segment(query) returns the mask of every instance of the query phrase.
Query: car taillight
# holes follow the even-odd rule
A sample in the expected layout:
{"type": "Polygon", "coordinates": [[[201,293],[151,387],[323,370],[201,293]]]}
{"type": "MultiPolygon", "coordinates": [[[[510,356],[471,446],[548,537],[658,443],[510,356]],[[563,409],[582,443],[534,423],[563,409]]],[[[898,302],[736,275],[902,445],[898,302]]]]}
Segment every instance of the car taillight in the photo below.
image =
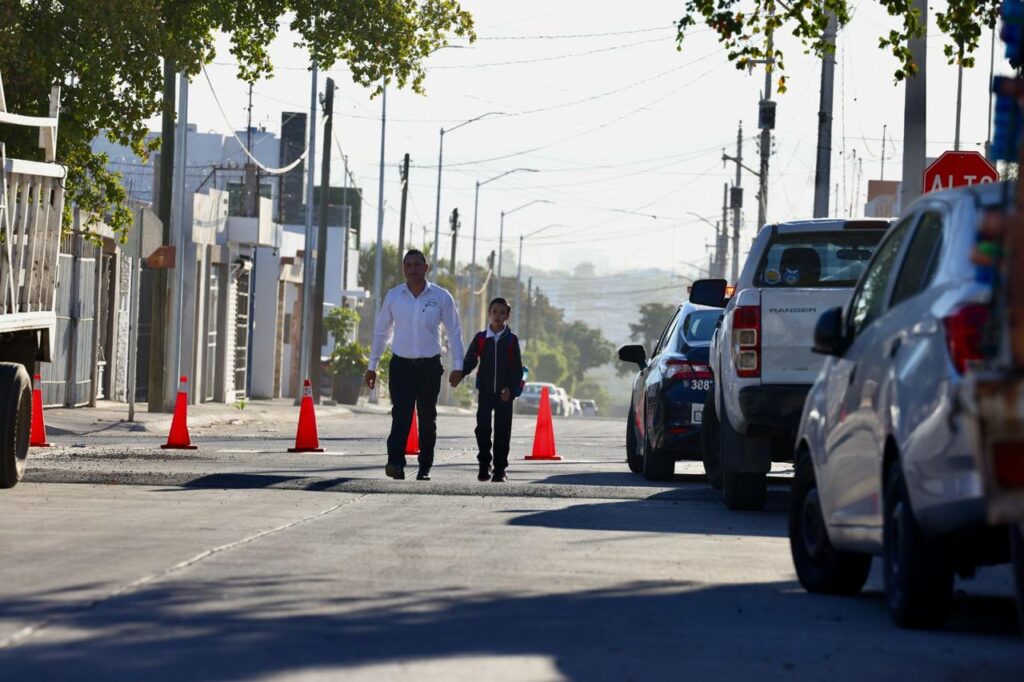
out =
{"type": "Polygon", "coordinates": [[[969,361],[982,359],[983,328],[989,317],[988,307],[983,304],[968,304],[959,308],[952,314],[944,318],[946,337],[951,360],[959,373],[963,374],[969,361]]]}
{"type": "Polygon", "coordinates": [[[732,330],[733,350],[738,376],[746,378],[755,378],[760,376],[761,321],[760,306],[739,306],[733,310],[732,330]]]}
{"type": "Polygon", "coordinates": [[[696,363],[685,360],[671,359],[665,362],[665,378],[671,380],[683,380],[712,379],[712,374],[710,368],[707,364],[696,363]]]}

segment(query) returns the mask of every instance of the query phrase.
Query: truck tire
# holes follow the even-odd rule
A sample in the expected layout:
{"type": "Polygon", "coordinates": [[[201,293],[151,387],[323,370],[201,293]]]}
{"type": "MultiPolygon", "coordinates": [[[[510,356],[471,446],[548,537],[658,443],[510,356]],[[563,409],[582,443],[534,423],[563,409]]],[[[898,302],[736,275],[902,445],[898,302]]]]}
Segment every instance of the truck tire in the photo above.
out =
{"type": "Polygon", "coordinates": [[[809,454],[805,449],[797,458],[795,475],[791,493],[788,517],[788,531],[791,553],[800,583],[808,592],[838,595],[856,595],[863,587],[869,575],[872,559],[871,555],[837,550],[830,542],[820,502],[813,465],[809,454]]]}
{"type": "Polygon", "coordinates": [[[20,481],[24,473],[29,444],[32,405],[31,396],[31,384],[28,374],[22,365],[13,363],[0,363],[0,425],[3,425],[3,436],[0,440],[0,488],[12,488],[20,481]]]}
{"type": "Polygon", "coordinates": [[[940,543],[926,537],[914,518],[904,478],[898,460],[887,471],[884,502],[883,553],[885,591],[887,606],[891,616],[898,626],[905,628],[938,628],[945,622],[952,599],[954,583],[954,570],[945,549],[940,543]]]}
{"type": "Polygon", "coordinates": [[[649,440],[645,438],[645,446],[643,456],[643,476],[646,480],[653,481],[671,481],[674,477],[674,471],[675,461],[671,454],[663,451],[660,451],[652,447],[649,440]]]}
{"type": "Polygon", "coordinates": [[[1012,525],[1010,529],[1010,541],[1012,561],[1012,569],[1014,577],[1016,590],[1016,603],[1021,629],[1024,634],[1024,530],[1021,525],[1012,525]]]}
{"type": "Polygon", "coordinates": [[[723,485],[720,464],[720,426],[715,407],[714,393],[709,391],[705,400],[701,428],[701,437],[700,441],[702,461],[707,479],[712,488],[716,490],[721,490],[723,485]]]}
{"type": "Polygon", "coordinates": [[[627,464],[630,471],[634,473],[641,473],[643,466],[643,459],[641,455],[638,451],[637,438],[635,430],[635,417],[633,409],[630,408],[627,418],[626,429],[626,450],[627,464]]]}

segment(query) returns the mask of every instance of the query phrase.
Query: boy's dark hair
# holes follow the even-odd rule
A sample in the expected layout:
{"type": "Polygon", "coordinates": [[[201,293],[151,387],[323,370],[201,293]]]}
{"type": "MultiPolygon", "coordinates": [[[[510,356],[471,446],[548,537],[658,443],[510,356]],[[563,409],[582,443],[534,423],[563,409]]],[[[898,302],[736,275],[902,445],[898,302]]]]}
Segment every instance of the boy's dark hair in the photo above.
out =
{"type": "Polygon", "coordinates": [[[488,305],[488,311],[496,304],[501,304],[506,308],[506,312],[509,313],[511,312],[511,307],[509,303],[505,298],[501,297],[497,297],[492,299],[488,305]]]}
{"type": "Polygon", "coordinates": [[[425,264],[427,260],[424,253],[417,249],[409,249],[403,257],[403,263],[410,256],[419,256],[425,264]]]}

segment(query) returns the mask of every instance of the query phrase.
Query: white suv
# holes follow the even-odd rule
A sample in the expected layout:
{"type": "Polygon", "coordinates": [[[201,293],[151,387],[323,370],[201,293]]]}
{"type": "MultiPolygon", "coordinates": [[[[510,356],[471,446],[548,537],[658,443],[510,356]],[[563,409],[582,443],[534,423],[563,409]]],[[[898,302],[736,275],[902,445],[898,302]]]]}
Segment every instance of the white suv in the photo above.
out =
{"type": "MultiPolygon", "coordinates": [[[[723,488],[724,503],[731,509],[762,509],[767,499],[766,477],[773,461],[791,461],[796,430],[807,393],[824,360],[811,351],[814,325],[822,311],[845,303],[890,221],[880,220],[819,219],[766,225],[755,239],[710,347],[710,363],[716,385],[708,397],[703,413],[702,456],[711,485],[723,488]]],[[[708,295],[710,279],[694,283],[690,301],[706,305],[723,306],[724,280],[714,295],[708,295]]]]}

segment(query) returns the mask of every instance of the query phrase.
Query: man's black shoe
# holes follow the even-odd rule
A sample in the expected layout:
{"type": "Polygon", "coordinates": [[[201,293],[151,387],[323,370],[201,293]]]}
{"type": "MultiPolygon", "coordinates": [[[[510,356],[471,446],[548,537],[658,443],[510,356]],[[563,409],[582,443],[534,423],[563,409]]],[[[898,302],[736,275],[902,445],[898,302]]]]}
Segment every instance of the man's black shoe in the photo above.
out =
{"type": "Polygon", "coordinates": [[[491,482],[499,483],[502,482],[507,482],[508,478],[504,470],[498,470],[496,469],[493,474],[491,478],[491,482]]]}
{"type": "Polygon", "coordinates": [[[416,476],[416,480],[427,481],[431,480],[430,474],[428,470],[420,470],[416,476]]]}
{"type": "Polygon", "coordinates": [[[387,476],[397,480],[404,480],[405,476],[404,469],[396,465],[388,463],[385,468],[385,472],[387,476]]]}
{"type": "Polygon", "coordinates": [[[478,481],[482,482],[486,482],[490,479],[491,473],[490,465],[485,465],[481,464],[479,470],[478,477],[478,481]]]}

